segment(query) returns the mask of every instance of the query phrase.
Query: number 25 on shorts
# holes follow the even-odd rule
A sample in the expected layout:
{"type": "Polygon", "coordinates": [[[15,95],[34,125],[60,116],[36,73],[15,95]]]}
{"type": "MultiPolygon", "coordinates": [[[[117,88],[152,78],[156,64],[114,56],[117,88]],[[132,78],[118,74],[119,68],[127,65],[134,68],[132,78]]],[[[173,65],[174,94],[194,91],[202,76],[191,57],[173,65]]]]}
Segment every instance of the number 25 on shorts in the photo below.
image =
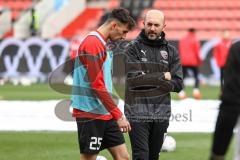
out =
{"type": "Polygon", "coordinates": [[[90,147],[89,145],[90,150],[99,150],[101,146],[102,140],[102,138],[100,137],[91,137],[90,147]]]}

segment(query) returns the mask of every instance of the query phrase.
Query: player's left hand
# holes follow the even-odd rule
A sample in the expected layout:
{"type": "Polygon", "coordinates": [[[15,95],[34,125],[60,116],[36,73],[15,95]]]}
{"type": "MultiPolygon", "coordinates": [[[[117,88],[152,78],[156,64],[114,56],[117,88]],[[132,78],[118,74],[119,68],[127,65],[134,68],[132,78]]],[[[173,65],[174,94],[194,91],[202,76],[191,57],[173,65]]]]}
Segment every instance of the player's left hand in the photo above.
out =
{"type": "Polygon", "coordinates": [[[171,73],[169,72],[165,72],[164,75],[165,79],[167,80],[171,80],[171,73]]]}

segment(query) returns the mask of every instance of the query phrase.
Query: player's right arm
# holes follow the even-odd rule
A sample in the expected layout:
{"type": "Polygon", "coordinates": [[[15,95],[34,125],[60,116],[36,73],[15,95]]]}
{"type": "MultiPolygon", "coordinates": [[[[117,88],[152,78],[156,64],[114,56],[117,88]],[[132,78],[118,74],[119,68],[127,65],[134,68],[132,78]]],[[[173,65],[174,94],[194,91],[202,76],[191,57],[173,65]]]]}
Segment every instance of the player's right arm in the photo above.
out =
{"type": "Polygon", "coordinates": [[[116,120],[119,126],[122,130],[126,132],[130,130],[130,126],[128,122],[123,116],[123,115],[120,110],[115,103],[112,98],[106,87],[105,80],[104,82],[103,64],[106,58],[106,55],[104,46],[100,43],[94,43],[95,41],[97,42],[101,42],[95,39],[97,38],[93,36],[89,36],[81,45],[78,52],[79,52],[79,56],[80,60],[84,65],[87,71],[88,80],[90,83],[91,88],[97,97],[102,103],[112,116],[114,120],[116,120]]]}

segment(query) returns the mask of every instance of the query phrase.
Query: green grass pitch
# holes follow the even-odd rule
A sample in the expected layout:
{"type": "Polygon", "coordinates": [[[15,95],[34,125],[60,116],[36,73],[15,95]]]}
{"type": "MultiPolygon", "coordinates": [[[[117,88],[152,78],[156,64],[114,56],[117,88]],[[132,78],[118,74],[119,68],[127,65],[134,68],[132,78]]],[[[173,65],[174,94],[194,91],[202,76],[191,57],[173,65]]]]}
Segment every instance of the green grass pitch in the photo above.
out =
{"type": "MultiPolygon", "coordinates": [[[[16,86],[9,84],[5,84],[7,85],[0,86],[0,99],[5,100],[45,100],[58,99],[69,98],[70,96],[71,95],[66,95],[53,91],[48,84],[36,84],[29,86],[16,86]]],[[[202,99],[218,99],[219,95],[219,87],[207,86],[201,86],[200,90],[201,90],[202,95],[202,99]]],[[[124,96],[124,87],[120,85],[114,85],[114,87],[116,91],[120,96],[122,99],[124,96]]],[[[186,87],[186,92],[189,98],[192,94],[192,87],[186,87]]],[[[176,93],[172,93],[172,98],[174,99],[178,99],[178,97],[176,93]]]]}
{"type": "MultiPolygon", "coordinates": [[[[77,136],[76,132],[47,132],[41,131],[43,132],[0,132],[0,160],[44,160],[79,160],[79,152],[77,140],[77,136]]],[[[161,160],[207,160],[210,152],[211,134],[197,133],[175,133],[170,135],[176,139],[177,143],[177,149],[173,152],[165,153],[167,152],[161,153],[161,160]]],[[[99,154],[105,156],[108,160],[112,159],[109,153],[105,150],[99,154]]],[[[126,143],[130,154],[131,154],[129,138],[125,134],[126,143]]],[[[227,160],[231,160],[233,152],[232,145],[230,151],[227,156],[227,160]]]]}
{"type": "MultiPolygon", "coordinates": [[[[0,131],[0,160],[43,160],[64,160],[68,159],[75,160],[73,159],[79,160],[79,152],[77,140],[77,136],[76,132],[50,132],[46,131],[32,132],[10,132],[0,131]]],[[[212,138],[212,134],[200,133],[170,133],[170,135],[174,137],[177,143],[177,147],[176,151],[168,153],[161,153],[161,160],[207,160],[210,153],[210,149],[212,138]]],[[[43,100],[60,99],[69,98],[69,95],[65,95],[58,93],[54,91],[46,84],[37,84],[30,86],[15,86],[8,84],[0,87],[0,99],[5,100],[43,100]]],[[[218,99],[219,93],[219,87],[201,86],[202,99],[218,99]]],[[[124,87],[120,86],[114,86],[118,93],[122,98],[124,95],[124,87]]],[[[233,143],[230,148],[227,156],[227,160],[232,160],[233,154],[233,143]]],[[[129,138],[125,134],[126,143],[128,147],[129,153],[131,154],[129,138]]],[[[110,160],[112,159],[107,151],[104,151],[100,154],[106,157],[110,160]]],[[[186,87],[187,96],[191,96],[192,88],[190,87],[186,87]]],[[[172,94],[173,99],[178,99],[175,93],[172,94]]]]}

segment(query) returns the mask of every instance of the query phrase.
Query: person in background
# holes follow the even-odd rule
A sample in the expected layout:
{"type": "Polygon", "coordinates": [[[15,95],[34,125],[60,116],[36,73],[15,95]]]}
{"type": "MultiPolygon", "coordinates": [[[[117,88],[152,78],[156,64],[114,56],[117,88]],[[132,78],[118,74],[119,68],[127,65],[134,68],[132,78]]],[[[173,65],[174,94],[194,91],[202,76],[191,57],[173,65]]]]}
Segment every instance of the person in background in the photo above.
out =
{"type": "Polygon", "coordinates": [[[224,30],[223,32],[221,41],[215,46],[213,50],[213,54],[218,66],[220,69],[220,82],[221,90],[223,89],[223,85],[224,81],[223,77],[224,73],[224,68],[228,54],[230,46],[231,46],[231,42],[230,35],[228,30],[224,30]]]}
{"type": "Polygon", "coordinates": [[[30,16],[31,14],[30,28],[30,32],[31,36],[36,36],[38,32],[39,27],[38,16],[36,11],[34,7],[32,7],[31,10],[31,12],[30,16]]]}
{"type": "MultiPolygon", "coordinates": [[[[196,36],[196,31],[194,28],[190,28],[188,31],[187,35],[181,39],[180,38],[179,45],[179,52],[182,66],[183,70],[183,74],[184,80],[187,76],[188,72],[188,70],[192,71],[195,81],[195,83],[193,91],[193,97],[197,99],[199,99],[201,98],[201,94],[199,88],[199,66],[201,65],[200,50],[200,43],[196,36]]],[[[183,90],[178,94],[180,99],[183,99],[187,97],[185,91],[183,90]]]]}
{"type": "Polygon", "coordinates": [[[221,101],[219,113],[217,119],[215,130],[213,137],[213,139],[211,151],[210,160],[225,160],[225,156],[230,143],[231,139],[233,135],[233,131],[239,118],[240,112],[240,78],[239,74],[240,62],[240,41],[239,41],[235,43],[230,47],[229,53],[226,64],[224,70],[225,71],[223,76],[224,80],[223,89],[221,97],[221,101]]]}

